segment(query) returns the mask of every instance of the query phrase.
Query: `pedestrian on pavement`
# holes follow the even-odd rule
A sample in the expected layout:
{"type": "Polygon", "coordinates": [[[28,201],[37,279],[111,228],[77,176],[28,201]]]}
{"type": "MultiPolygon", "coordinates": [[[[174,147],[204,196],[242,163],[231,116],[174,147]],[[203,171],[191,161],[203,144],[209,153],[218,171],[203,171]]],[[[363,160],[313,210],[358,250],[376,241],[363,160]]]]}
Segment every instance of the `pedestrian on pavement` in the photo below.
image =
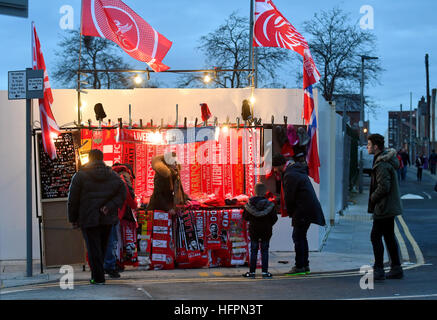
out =
{"type": "Polygon", "coordinates": [[[420,182],[421,182],[422,178],[422,174],[424,163],[424,158],[423,154],[421,155],[416,157],[416,161],[415,162],[417,169],[417,181],[420,182]]]}
{"type": "Polygon", "coordinates": [[[275,171],[282,174],[282,182],[284,190],[284,198],[287,212],[292,221],[293,232],[292,234],[295,250],[295,266],[286,274],[291,275],[301,275],[310,273],[309,260],[309,251],[307,237],[307,231],[312,223],[322,226],[326,224],[321,206],[308,176],[308,167],[305,161],[305,151],[295,147],[293,159],[288,161],[282,154],[275,154],[272,159],[272,166],[275,171]]]}
{"type": "Polygon", "coordinates": [[[407,152],[405,148],[403,148],[400,154],[402,158],[403,163],[402,174],[402,181],[404,181],[406,180],[407,170],[407,165],[409,166],[411,165],[410,160],[409,154],[407,152]]]}
{"type": "Polygon", "coordinates": [[[273,226],[278,220],[276,208],[274,203],[266,199],[267,188],[264,184],[259,183],[255,185],[255,196],[251,197],[244,208],[243,218],[249,222],[249,227],[250,243],[251,247],[250,252],[250,270],[242,276],[248,278],[255,278],[255,274],[257,262],[257,257],[260,243],[261,246],[262,278],[271,278],[272,274],[268,271],[269,249],[269,244],[272,233],[273,226]]]}
{"type": "Polygon", "coordinates": [[[176,152],[169,152],[164,155],[160,155],[153,157],[151,163],[152,167],[155,172],[154,181],[154,189],[148,205],[147,210],[162,210],[174,215],[176,206],[185,204],[190,199],[183,190],[180,174],[180,165],[177,163],[176,152]]]}
{"type": "Polygon", "coordinates": [[[371,240],[374,254],[375,262],[373,267],[375,280],[394,279],[399,279],[403,277],[403,272],[400,261],[398,247],[394,232],[395,216],[402,214],[402,205],[399,190],[399,186],[396,180],[396,170],[398,169],[399,163],[394,149],[384,150],[384,136],[377,134],[371,134],[368,138],[367,150],[369,154],[373,154],[374,158],[372,171],[368,205],[368,212],[373,214],[373,225],[371,233],[371,240]],[[382,240],[383,237],[391,260],[391,270],[386,276],[385,274],[383,261],[384,257],[384,248],[382,240]]]}
{"type": "Polygon", "coordinates": [[[403,166],[403,161],[401,156],[401,152],[402,150],[401,148],[397,154],[397,156],[399,163],[399,168],[397,169],[398,183],[400,184],[402,172],[404,165],[403,166]]]}
{"type": "Polygon", "coordinates": [[[88,258],[91,270],[91,284],[105,284],[104,269],[104,259],[108,241],[112,226],[118,222],[118,209],[121,208],[126,196],[126,192],[123,182],[115,172],[103,162],[103,153],[99,150],[94,149],[89,152],[89,162],[78,171],[73,177],[70,185],[68,197],[68,217],[74,228],[80,227],[87,246],[88,258]]]}
{"type": "Polygon", "coordinates": [[[117,265],[117,251],[119,248],[119,243],[121,243],[121,239],[119,239],[120,229],[120,221],[123,219],[135,222],[136,221],[132,210],[137,208],[137,204],[135,200],[135,194],[133,188],[133,181],[135,177],[132,168],[129,164],[123,164],[117,163],[112,166],[112,169],[118,174],[124,183],[126,191],[126,198],[122,206],[118,211],[118,219],[117,224],[113,225],[111,231],[106,252],[104,263],[104,271],[112,278],[120,278],[120,272],[123,268],[117,265]]]}
{"type": "Polygon", "coordinates": [[[437,156],[437,155],[434,149],[433,148],[432,152],[429,157],[430,169],[432,175],[436,175],[437,156]]]}

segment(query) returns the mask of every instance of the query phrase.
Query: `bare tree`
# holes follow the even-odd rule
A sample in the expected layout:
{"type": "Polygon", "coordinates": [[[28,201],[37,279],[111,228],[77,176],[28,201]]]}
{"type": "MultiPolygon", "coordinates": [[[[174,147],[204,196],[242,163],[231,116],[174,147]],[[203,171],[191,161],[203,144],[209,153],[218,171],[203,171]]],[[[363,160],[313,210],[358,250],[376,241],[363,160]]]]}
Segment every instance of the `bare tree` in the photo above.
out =
{"type": "MultiPolygon", "coordinates": [[[[97,70],[101,69],[105,70],[116,69],[132,69],[129,65],[124,62],[122,57],[117,52],[119,49],[115,43],[105,39],[96,37],[82,36],[81,70],[97,70]]],[[[59,44],[60,50],[56,52],[58,59],[54,75],[55,79],[67,87],[72,88],[76,88],[77,84],[77,75],[79,51],[79,30],[71,30],[63,38],[59,44]]],[[[81,79],[87,82],[95,89],[131,88],[133,85],[129,75],[124,73],[110,72],[95,72],[85,75],[81,79]]]]}
{"type": "MultiPolygon", "coordinates": [[[[312,19],[304,22],[304,29],[307,34],[311,35],[308,40],[310,49],[317,67],[321,74],[321,79],[318,85],[325,100],[331,101],[334,94],[349,93],[359,90],[361,75],[361,60],[360,55],[365,55],[374,56],[376,53],[376,37],[372,32],[360,29],[358,22],[354,23],[349,14],[342,11],[338,6],[328,11],[323,11],[319,14],[316,13],[312,19]]],[[[365,77],[372,82],[376,82],[382,70],[379,60],[373,60],[365,63],[365,77]]]]}
{"type": "MultiPolygon", "coordinates": [[[[238,16],[235,11],[226,19],[225,23],[212,32],[200,38],[200,44],[197,49],[205,55],[206,69],[231,69],[235,70],[250,69],[249,62],[249,21],[247,18],[238,16]]],[[[275,48],[257,48],[258,54],[258,81],[264,85],[280,87],[283,84],[277,82],[276,75],[276,70],[284,65],[291,57],[287,50],[275,48]]],[[[228,87],[237,88],[246,87],[248,83],[249,72],[245,71],[233,71],[229,73],[221,72],[216,72],[212,80],[213,86],[218,87],[228,87]]],[[[178,83],[178,87],[195,87],[204,86],[203,81],[203,75],[195,74],[186,74],[178,83]]]]}

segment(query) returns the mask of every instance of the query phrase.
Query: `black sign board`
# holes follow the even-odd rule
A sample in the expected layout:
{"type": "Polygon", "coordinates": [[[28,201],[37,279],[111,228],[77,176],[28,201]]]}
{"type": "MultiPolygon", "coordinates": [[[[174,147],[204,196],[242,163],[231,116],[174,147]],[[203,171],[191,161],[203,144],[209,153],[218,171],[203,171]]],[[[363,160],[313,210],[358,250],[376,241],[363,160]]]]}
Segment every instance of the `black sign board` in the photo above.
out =
{"type": "Polygon", "coordinates": [[[68,197],[68,190],[72,177],[76,171],[77,165],[75,151],[75,137],[73,132],[63,132],[55,141],[55,145],[57,154],[57,158],[52,161],[44,150],[41,134],[38,134],[38,143],[40,170],[40,181],[41,199],[52,199],[68,197]]]}
{"type": "Polygon", "coordinates": [[[28,0],[0,0],[0,14],[4,14],[5,15],[22,17],[27,18],[28,16],[28,0]]]}

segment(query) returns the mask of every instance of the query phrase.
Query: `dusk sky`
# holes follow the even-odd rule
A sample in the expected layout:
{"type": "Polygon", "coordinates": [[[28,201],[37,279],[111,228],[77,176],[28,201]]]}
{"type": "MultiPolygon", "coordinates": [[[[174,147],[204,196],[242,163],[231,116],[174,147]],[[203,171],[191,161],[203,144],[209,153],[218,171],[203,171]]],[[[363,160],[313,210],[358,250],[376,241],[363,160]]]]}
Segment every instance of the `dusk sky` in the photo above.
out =
{"type": "MultiPolygon", "coordinates": [[[[350,0],[346,1],[326,0],[301,1],[293,0],[274,0],[275,5],[290,22],[307,38],[302,26],[304,21],[312,18],[315,13],[338,6],[350,14],[357,22],[364,15],[360,13],[361,6],[370,5],[374,10],[374,29],[370,31],[378,37],[374,55],[379,57],[385,72],[380,76],[380,85],[366,86],[365,94],[370,96],[378,107],[375,115],[370,114],[370,132],[384,134],[387,129],[388,116],[387,111],[398,110],[401,103],[409,111],[411,91],[413,95],[413,110],[421,96],[426,96],[425,70],[424,57],[427,52],[430,57],[430,88],[437,88],[437,24],[435,16],[437,9],[437,1],[427,0],[408,1],[390,0],[366,1],[350,0]]],[[[205,67],[203,56],[196,50],[200,37],[216,29],[234,11],[241,15],[249,16],[250,0],[140,0],[123,1],[159,32],[174,43],[163,62],[173,69],[200,69],[205,67]]],[[[2,42],[0,53],[1,64],[0,75],[0,90],[7,90],[7,72],[31,67],[31,21],[35,22],[53,89],[62,88],[51,76],[57,61],[54,51],[59,49],[57,45],[65,31],[60,26],[59,21],[64,16],[60,12],[61,6],[68,5],[74,9],[74,27],[78,28],[80,24],[80,0],[29,0],[29,15],[27,19],[0,15],[0,35],[2,42]]],[[[295,71],[288,67],[278,72],[282,83],[288,88],[297,88],[295,71]]],[[[162,87],[173,87],[176,82],[176,77],[163,74],[152,74],[152,78],[158,81],[162,87]]],[[[145,64],[132,59],[120,49],[120,54],[124,56],[127,62],[137,68],[145,68],[145,64]]]]}

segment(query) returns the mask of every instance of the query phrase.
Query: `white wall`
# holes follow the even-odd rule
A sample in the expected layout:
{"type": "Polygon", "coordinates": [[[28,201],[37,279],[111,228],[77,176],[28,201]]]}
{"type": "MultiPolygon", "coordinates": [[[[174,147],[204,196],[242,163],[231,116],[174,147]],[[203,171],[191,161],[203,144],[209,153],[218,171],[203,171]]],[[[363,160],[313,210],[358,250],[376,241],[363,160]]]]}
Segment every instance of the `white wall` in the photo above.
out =
{"type": "MultiPolygon", "coordinates": [[[[128,106],[132,104],[132,118],[135,123],[142,119],[144,124],[153,119],[154,123],[160,123],[162,117],[165,123],[175,123],[176,103],[179,107],[179,123],[183,123],[184,117],[193,122],[196,117],[201,118],[199,103],[207,103],[213,115],[218,117],[219,122],[224,122],[228,115],[233,123],[236,117],[241,117],[242,100],[250,97],[251,89],[135,89],[133,90],[89,90],[87,95],[80,95],[87,105],[83,110],[83,120],[91,119],[96,123],[93,107],[96,103],[101,102],[109,119],[114,123],[119,118],[123,118],[124,123],[128,121],[128,106]]],[[[0,260],[26,258],[25,199],[25,100],[8,101],[6,91],[0,91],[0,105],[3,115],[0,119],[0,166],[3,170],[0,182],[0,260]]],[[[255,117],[261,117],[265,123],[269,123],[273,114],[277,123],[283,123],[283,116],[288,116],[288,123],[302,124],[303,91],[299,89],[255,89],[256,102],[254,112],[255,117]]],[[[329,222],[329,200],[322,196],[328,194],[329,179],[328,170],[329,137],[326,133],[329,116],[329,106],[322,98],[318,98],[317,90],[314,90],[316,109],[320,105],[318,121],[320,130],[325,130],[318,135],[321,166],[320,172],[321,178],[320,191],[318,185],[314,185],[317,194],[321,194],[321,201],[325,216],[329,222]]],[[[52,111],[59,126],[77,121],[77,95],[75,90],[53,90],[54,100],[52,111]]],[[[290,218],[280,218],[275,228],[270,250],[288,251],[292,250],[290,218]]],[[[312,225],[309,232],[310,250],[318,250],[326,230],[312,225]]],[[[33,218],[33,257],[39,258],[38,224],[36,218],[33,218]]],[[[35,103],[34,112],[35,119],[39,121],[39,110],[35,103]]]]}

